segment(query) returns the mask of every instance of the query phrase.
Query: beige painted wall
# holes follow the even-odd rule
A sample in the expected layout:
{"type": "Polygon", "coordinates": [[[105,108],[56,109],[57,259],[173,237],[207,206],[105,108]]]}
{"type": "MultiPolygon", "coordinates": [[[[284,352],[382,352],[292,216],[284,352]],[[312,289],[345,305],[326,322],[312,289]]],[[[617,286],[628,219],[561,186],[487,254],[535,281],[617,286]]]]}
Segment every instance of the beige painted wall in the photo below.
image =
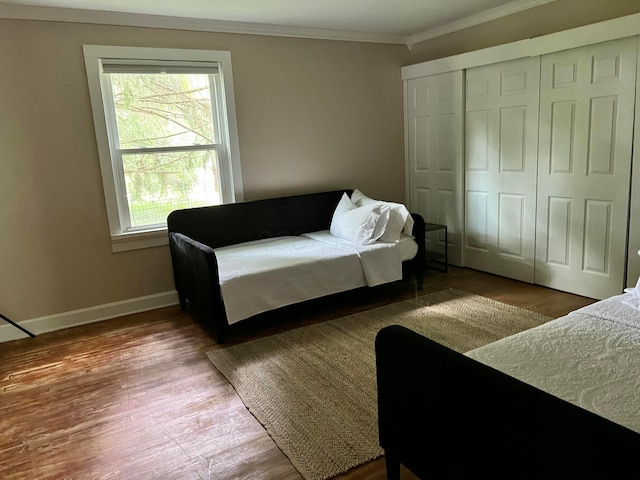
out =
{"type": "Polygon", "coordinates": [[[230,50],[232,54],[243,178],[246,200],[345,187],[356,187],[371,195],[398,201],[404,200],[403,113],[400,67],[405,47],[399,46],[107,26],[0,19],[0,287],[0,312],[17,321],[173,290],[173,283],[168,246],[112,254],[82,50],[82,44],[94,44],[230,50]]]}
{"type": "Polygon", "coordinates": [[[81,45],[94,44],[228,50],[232,52],[242,167],[246,200],[344,187],[358,187],[369,195],[399,201],[404,199],[403,117],[400,66],[557,31],[640,11],[639,0],[558,0],[554,3],[416,45],[412,52],[400,46],[179,31],[0,19],[0,270],[0,312],[19,321],[171,290],[174,286],[167,246],[114,254],[111,250],[81,45]]]}
{"type": "Polygon", "coordinates": [[[403,65],[409,65],[471,51],[552,33],[640,12],[640,0],[556,0],[550,3],[457,32],[421,42],[415,45],[410,53],[406,55],[403,65]]]}

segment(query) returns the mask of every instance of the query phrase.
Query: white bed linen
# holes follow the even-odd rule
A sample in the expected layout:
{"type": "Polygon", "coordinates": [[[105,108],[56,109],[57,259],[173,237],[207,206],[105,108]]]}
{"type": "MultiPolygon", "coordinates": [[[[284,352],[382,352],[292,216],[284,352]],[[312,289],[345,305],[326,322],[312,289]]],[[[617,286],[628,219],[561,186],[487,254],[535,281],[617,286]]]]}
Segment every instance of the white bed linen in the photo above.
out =
{"type": "Polygon", "coordinates": [[[362,245],[345,240],[334,236],[328,231],[320,231],[304,234],[302,235],[316,241],[354,252],[360,260],[367,285],[371,287],[398,280],[402,278],[402,261],[398,245],[394,243],[380,242],[376,242],[366,245],[362,245]]]}
{"type": "Polygon", "coordinates": [[[541,326],[520,333],[468,352],[468,356],[565,400],[625,426],[640,433],[640,312],[625,303],[626,295],[620,295],[590,305],[541,326]]]}
{"type": "Polygon", "coordinates": [[[370,285],[399,280],[401,276],[401,249],[405,254],[410,253],[413,241],[396,244],[376,244],[361,246],[331,236],[328,231],[317,232],[316,239],[305,236],[287,236],[254,241],[215,249],[222,295],[229,325],[260,313],[303,301],[370,285]],[[391,257],[398,263],[397,267],[391,264],[391,257]]]}
{"type": "Polygon", "coordinates": [[[397,244],[400,254],[401,260],[404,261],[412,259],[415,257],[418,251],[418,245],[413,236],[401,234],[400,240],[397,244]]]}

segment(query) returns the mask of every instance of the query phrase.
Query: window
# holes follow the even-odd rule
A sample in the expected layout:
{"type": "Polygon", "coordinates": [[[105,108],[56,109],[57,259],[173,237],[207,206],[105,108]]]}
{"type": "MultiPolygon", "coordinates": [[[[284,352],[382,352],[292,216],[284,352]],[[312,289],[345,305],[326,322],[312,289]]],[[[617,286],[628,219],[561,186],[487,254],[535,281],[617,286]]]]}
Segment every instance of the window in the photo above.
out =
{"type": "Polygon", "coordinates": [[[242,201],[242,191],[230,56],[229,52],[84,45],[84,52],[113,251],[119,251],[167,244],[166,219],[170,212],[177,209],[242,201]]]}

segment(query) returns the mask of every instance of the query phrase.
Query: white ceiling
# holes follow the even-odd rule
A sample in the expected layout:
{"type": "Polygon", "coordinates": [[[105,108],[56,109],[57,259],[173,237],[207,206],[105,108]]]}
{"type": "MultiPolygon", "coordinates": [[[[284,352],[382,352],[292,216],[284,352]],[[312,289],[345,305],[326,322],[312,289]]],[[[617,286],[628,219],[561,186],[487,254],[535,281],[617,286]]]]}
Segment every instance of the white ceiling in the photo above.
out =
{"type": "Polygon", "coordinates": [[[272,28],[281,32],[300,32],[300,36],[321,36],[319,30],[358,34],[364,42],[369,34],[373,42],[377,37],[380,41],[397,39],[399,43],[412,43],[487,21],[543,4],[555,0],[178,0],[0,0],[0,17],[19,17],[40,19],[47,12],[55,21],[63,13],[70,15],[75,22],[80,14],[91,14],[94,23],[98,23],[97,14],[114,22],[124,14],[143,16],[151,15],[164,21],[171,17],[184,25],[187,18],[203,26],[207,23],[212,25],[243,24],[264,30],[272,28]]]}

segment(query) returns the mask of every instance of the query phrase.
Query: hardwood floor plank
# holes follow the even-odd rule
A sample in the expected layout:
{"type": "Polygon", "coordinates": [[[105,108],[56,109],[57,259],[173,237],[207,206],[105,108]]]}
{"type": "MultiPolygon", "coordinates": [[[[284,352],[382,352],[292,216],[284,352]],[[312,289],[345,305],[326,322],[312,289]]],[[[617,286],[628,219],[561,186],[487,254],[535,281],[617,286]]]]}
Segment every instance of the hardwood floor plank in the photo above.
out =
{"type": "MultiPolygon", "coordinates": [[[[96,478],[105,479],[260,479],[301,480],[300,475],[242,403],[231,386],[206,358],[206,351],[220,347],[204,327],[176,307],[161,309],[6,343],[0,345],[0,479],[96,478]]],[[[365,310],[433,291],[456,288],[557,317],[588,304],[594,300],[471,270],[452,267],[447,274],[428,270],[424,290],[418,293],[410,283],[400,283],[358,291],[287,308],[238,325],[224,346],[365,310]]],[[[344,480],[376,480],[385,478],[384,459],[377,459],[340,476],[344,480]]],[[[416,478],[403,468],[402,479],[416,478]]]]}

